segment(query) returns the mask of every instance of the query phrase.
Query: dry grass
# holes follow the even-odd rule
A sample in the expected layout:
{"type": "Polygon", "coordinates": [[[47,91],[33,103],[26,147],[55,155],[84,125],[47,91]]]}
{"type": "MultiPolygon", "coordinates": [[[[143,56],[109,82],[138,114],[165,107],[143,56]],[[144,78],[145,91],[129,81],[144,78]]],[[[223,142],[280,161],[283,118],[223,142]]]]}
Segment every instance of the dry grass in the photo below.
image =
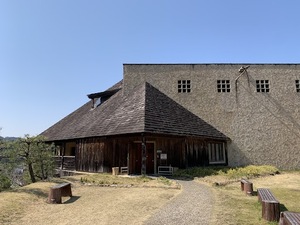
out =
{"type": "MultiPolygon", "coordinates": [[[[83,185],[78,181],[79,177],[71,177],[68,182],[72,181],[72,186],[73,198],[63,198],[63,204],[46,204],[49,188],[56,183],[50,182],[40,182],[26,186],[13,192],[4,192],[0,193],[0,224],[28,224],[32,225],[39,224],[51,225],[56,224],[105,224],[141,224],[155,211],[180,192],[180,189],[152,188],[143,188],[139,187],[123,188],[104,187],[83,185]]],[[[56,182],[61,182],[61,180],[56,180],[56,182]]]]}
{"type": "Polygon", "coordinates": [[[109,174],[101,173],[97,173],[99,174],[91,174],[81,177],[81,182],[87,184],[92,185],[107,186],[128,187],[146,187],[175,188],[179,188],[179,186],[177,182],[167,179],[164,177],[153,178],[146,176],[113,176],[109,174]]]}
{"type": "MultiPolygon", "coordinates": [[[[214,181],[226,185],[216,186],[213,189],[215,196],[214,216],[211,224],[217,225],[220,224],[231,225],[244,224],[255,225],[278,224],[276,223],[271,223],[266,221],[261,218],[261,204],[258,203],[257,196],[246,196],[240,189],[240,182],[235,182],[231,183],[223,177],[217,176],[214,181]],[[217,181],[221,178],[221,182],[217,181]]],[[[257,188],[262,187],[269,188],[281,204],[281,209],[284,210],[295,211],[300,212],[300,206],[297,199],[300,199],[300,173],[298,172],[293,173],[289,172],[273,176],[269,176],[252,179],[251,180],[254,186],[254,192],[257,188]]],[[[213,178],[211,177],[209,182],[213,182],[213,178]]],[[[205,179],[198,179],[202,183],[205,179]]]]}

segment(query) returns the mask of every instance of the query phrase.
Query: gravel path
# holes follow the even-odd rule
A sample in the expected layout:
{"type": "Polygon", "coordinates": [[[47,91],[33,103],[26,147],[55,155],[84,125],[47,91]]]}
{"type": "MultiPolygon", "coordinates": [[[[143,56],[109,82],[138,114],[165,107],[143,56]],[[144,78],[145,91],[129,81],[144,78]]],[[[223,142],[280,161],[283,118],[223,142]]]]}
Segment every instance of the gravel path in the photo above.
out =
{"type": "Polygon", "coordinates": [[[144,223],[147,225],[166,225],[170,224],[174,225],[191,224],[198,224],[205,225],[209,224],[214,199],[210,189],[208,186],[198,183],[194,181],[177,181],[182,185],[183,191],[176,198],[172,199],[169,203],[159,210],[153,215],[144,223]]]}

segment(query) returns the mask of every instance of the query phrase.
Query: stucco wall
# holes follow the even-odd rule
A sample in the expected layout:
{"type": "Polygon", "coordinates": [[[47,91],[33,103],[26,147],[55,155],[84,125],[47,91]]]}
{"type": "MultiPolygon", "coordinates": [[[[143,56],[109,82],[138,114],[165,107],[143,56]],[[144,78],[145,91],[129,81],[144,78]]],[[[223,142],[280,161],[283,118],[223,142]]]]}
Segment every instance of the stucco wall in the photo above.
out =
{"type": "Polygon", "coordinates": [[[300,65],[290,64],[251,64],[245,73],[235,82],[236,78],[240,75],[239,68],[248,64],[153,64],[124,64],[124,92],[128,93],[141,83],[148,82],[173,99],[221,131],[232,140],[229,144],[228,149],[229,165],[236,166],[251,164],[271,164],[281,168],[300,168],[299,152],[300,148],[300,93],[296,93],[295,80],[300,80],[300,65]],[[256,93],[256,80],[270,80],[270,93],[256,93]],[[217,80],[230,80],[231,89],[229,93],[217,93],[217,80]],[[178,93],[177,86],[179,80],[191,80],[191,93],[178,93]]]}

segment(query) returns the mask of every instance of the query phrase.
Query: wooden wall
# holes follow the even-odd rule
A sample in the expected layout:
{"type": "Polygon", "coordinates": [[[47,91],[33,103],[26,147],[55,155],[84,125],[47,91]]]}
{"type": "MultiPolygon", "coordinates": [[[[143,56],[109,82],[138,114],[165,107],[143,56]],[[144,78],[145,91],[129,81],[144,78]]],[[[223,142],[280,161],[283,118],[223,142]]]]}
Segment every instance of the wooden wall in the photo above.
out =
{"type": "MultiPolygon", "coordinates": [[[[130,172],[138,173],[140,170],[137,166],[136,160],[140,160],[136,143],[142,143],[142,138],[140,134],[135,136],[125,137],[95,138],[91,138],[81,139],[77,141],[76,156],[76,170],[92,172],[111,172],[112,167],[117,167],[128,166],[130,172]]],[[[144,137],[147,143],[154,143],[154,157],[156,168],[159,166],[168,166],[170,165],[174,167],[183,168],[198,166],[209,166],[209,160],[207,143],[214,141],[201,138],[183,137],[149,135],[144,137]],[[167,154],[167,159],[161,159],[161,154],[167,154]]]]}
{"type": "Polygon", "coordinates": [[[122,139],[114,138],[116,139],[102,138],[89,138],[87,139],[81,139],[77,142],[76,157],[76,170],[82,171],[95,172],[110,172],[112,167],[116,167],[127,166],[127,159],[128,139],[122,139]]]}

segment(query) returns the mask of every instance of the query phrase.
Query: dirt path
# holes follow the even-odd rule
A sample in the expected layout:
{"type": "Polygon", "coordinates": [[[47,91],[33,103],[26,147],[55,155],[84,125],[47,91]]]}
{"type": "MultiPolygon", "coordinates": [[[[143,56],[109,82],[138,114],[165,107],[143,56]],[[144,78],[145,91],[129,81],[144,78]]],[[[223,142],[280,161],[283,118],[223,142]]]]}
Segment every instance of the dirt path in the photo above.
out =
{"type": "Polygon", "coordinates": [[[199,224],[204,225],[209,224],[210,221],[213,203],[214,202],[213,195],[209,187],[203,184],[198,183],[194,181],[178,181],[182,186],[183,189],[181,194],[180,194],[175,198],[173,199],[148,219],[145,223],[147,225],[166,225],[170,224],[174,225],[191,224],[199,224]]]}

